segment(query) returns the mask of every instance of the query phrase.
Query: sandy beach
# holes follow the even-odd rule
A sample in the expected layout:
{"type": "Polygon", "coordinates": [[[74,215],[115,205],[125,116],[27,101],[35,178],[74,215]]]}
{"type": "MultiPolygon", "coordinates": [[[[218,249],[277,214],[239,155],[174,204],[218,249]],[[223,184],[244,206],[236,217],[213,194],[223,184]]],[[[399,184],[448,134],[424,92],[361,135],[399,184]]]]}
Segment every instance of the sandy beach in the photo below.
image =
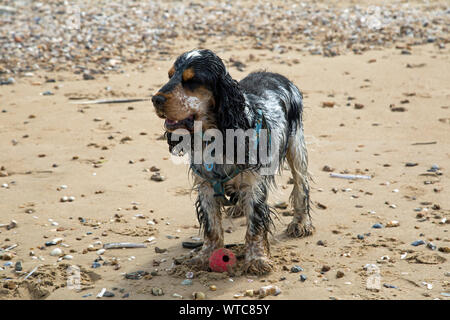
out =
{"type": "MultiPolygon", "coordinates": [[[[427,25],[410,18],[412,37],[399,24],[369,17],[386,16],[385,7],[368,10],[372,3],[365,0],[357,11],[353,2],[305,2],[305,8],[290,2],[268,5],[239,0],[235,6],[211,2],[210,6],[174,1],[152,4],[135,1],[126,21],[145,21],[146,10],[160,10],[156,19],[161,32],[141,33],[141,28],[153,29],[152,23],[128,26],[127,32],[102,37],[103,52],[94,37],[105,33],[94,27],[90,43],[82,27],[79,40],[59,38],[58,45],[33,57],[32,53],[39,40],[33,35],[10,30],[26,12],[9,12],[0,8],[0,27],[7,26],[1,38],[0,92],[0,299],[192,299],[192,292],[203,292],[207,299],[259,299],[243,295],[245,291],[272,284],[280,287],[281,294],[263,299],[450,299],[450,178],[450,90],[449,7],[446,1],[431,2],[428,6],[417,0],[407,6],[398,0],[385,5],[387,9],[398,6],[398,16],[431,15],[427,25]],[[304,125],[312,182],[313,221],[317,231],[307,238],[291,239],[284,232],[292,216],[291,208],[280,209],[270,241],[275,270],[266,276],[230,275],[224,273],[194,272],[191,284],[182,283],[188,270],[174,273],[175,261],[191,251],[182,247],[182,242],[201,237],[187,165],[174,163],[169,155],[162,120],[157,117],[150,101],[95,104],[80,101],[107,99],[149,99],[167,80],[167,72],[179,54],[195,48],[210,48],[222,58],[232,76],[239,81],[251,72],[262,69],[283,74],[300,88],[304,96],[304,125]],[[357,27],[368,37],[348,43],[355,29],[341,22],[362,21],[354,12],[364,11],[373,25],[357,27]],[[105,244],[120,242],[145,243],[145,248],[101,250],[105,244]],[[330,173],[366,175],[372,178],[352,180],[330,177],[330,173]],[[69,286],[71,265],[79,269],[80,285],[69,286]],[[236,12],[235,20],[215,21],[211,15],[222,12],[225,19],[236,12]],[[201,15],[204,19],[190,29],[185,26],[201,15]],[[162,182],[150,179],[157,170],[163,177],[162,182]],[[104,287],[112,296],[95,297],[104,287]],[[372,278],[380,284],[374,289],[369,284],[372,278]],[[304,271],[292,272],[292,266],[300,266],[304,271]],[[327,15],[338,17],[325,23],[327,15]],[[335,25],[341,25],[342,30],[334,33],[335,25]],[[293,19],[305,15],[306,22],[293,19]],[[67,52],[63,44],[73,42],[67,52]],[[370,33],[381,38],[371,40],[370,33]]],[[[225,244],[244,244],[245,218],[224,218],[225,244]]],[[[292,187],[289,169],[277,178],[278,189],[270,197],[270,204],[287,203],[292,187]]],[[[96,8],[81,7],[81,12],[112,11],[121,7],[99,3],[96,8]]],[[[30,9],[29,16],[32,21],[45,6],[57,6],[51,1],[44,1],[41,9],[30,9]]],[[[81,15],[81,26],[95,24],[94,14],[81,15]]],[[[5,6],[14,9],[15,4],[7,1],[5,6]]]]}

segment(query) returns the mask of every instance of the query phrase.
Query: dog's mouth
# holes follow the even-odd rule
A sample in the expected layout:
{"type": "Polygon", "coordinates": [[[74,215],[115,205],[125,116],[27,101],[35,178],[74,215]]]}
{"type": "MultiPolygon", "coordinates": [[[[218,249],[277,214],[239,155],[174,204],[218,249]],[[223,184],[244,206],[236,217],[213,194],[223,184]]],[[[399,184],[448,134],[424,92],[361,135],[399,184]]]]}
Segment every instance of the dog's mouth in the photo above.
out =
{"type": "Polygon", "coordinates": [[[165,127],[168,132],[172,132],[178,129],[184,129],[193,132],[194,126],[194,115],[192,115],[182,120],[172,120],[168,118],[166,118],[165,123],[165,127]]]}

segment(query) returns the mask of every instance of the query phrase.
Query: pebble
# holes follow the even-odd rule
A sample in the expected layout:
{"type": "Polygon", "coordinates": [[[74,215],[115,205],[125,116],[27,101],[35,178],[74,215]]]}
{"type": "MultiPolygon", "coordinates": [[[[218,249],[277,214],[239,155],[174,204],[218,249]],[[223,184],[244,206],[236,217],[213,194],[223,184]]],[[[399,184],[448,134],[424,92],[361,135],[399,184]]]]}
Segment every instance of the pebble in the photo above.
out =
{"type": "Polygon", "coordinates": [[[323,265],[321,269],[322,274],[323,273],[327,272],[332,268],[330,266],[324,265],[323,265]]]}
{"type": "Polygon", "coordinates": [[[392,227],[396,227],[400,226],[400,225],[399,221],[398,221],[392,220],[394,221],[388,221],[390,222],[386,223],[386,227],[390,228],[392,227]]]}
{"type": "Polygon", "coordinates": [[[164,295],[163,289],[158,287],[153,287],[151,290],[152,295],[156,296],[160,296],[164,295]]]}
{"type": "Polygon", "coordinates": [[[390,288],[395,289],[399,288],[397,286],[385,283],[382,285],[386,288],[390,288]]]}
{"type": "Polygon", "coordinates": [[[93,268],[97,268],[101,267],[101,264],[97,262],[92,262],[94,263],[90,266],[93,268]]]}
{"type": "Polygon", "coordinates": [[[372,227],[372,228],[379,229],[383,228],[383,225],[379,223],[375,223],[372,227]]]}
{"type": "Polygon", "coordinates": [[[405,162],[405,166],[408,167],[413,167],[418,165],[418,163],[407,162],[406,164],[405,162]]]}
{"type": "Polygon", "coordinates": [[[15,257],[14,256],[13,254],[9,252],[6,252],[1,255],[1,259],[5,261],[11,260],[15,257]]]}
{"type": "Polygon", "coordinates": [[[96,253],[97,255],[101,255],[105,253],[106,250],[104,249],[100,249],[96,251],[96,253]]]}
{"type": "Polygon", "coordinates": [[[63,253],[62,249],[58,248],[56,248],[52,250],[50,254],[52,256],[61,256],[63,253]]]}
{"type": "Polygon", "coordinates": [[[204,300],[206,297],[206,295],[202,292],[194,292],[192,295],[194,300],[204,300]]]}
{"type": "Polygon", "coordinates": [[[216,289],[218,288],[214,285],[210,285],[209,288],[209,290],[214,291],[218,290],[216,289]]]}
{"type": "Polygon", "coordinates": [[[23,264],[19,261],[17,261],[15,265],[15,271],[21,271],[23,270],[22,265],[23,264]]]}
{"type": "Polygon", "coordinates": [[[148,272],[144,271],[135,271],[137,272],[133,272],[125,274],[125,278],[128,279],[134,280],[138,280],[149,274],[148,272]]]}
{"type": "Polygon", "coordinates": [[[305,275],[300,275],[300,281],[303,282],[307,280],[307,276],[305,275]]]}
{"type": "Polygon", "coordinates": [[[412,246],[417,246],[424,245],[425,243],[425,241],[423,240],[417,240],[411,243],[412,246]]]}
{"type": "Polygon", "coordinates": [[[109,291],[105,291],[103,295],[103,297],[114,297],[115,295],[114,293],[109,291]]]}
{"type": "Polygon", "coordinates": [[[191,285],[193,284],[193,281],[190,279],[186,279],[182,281],[181,284],[182,285],[186,285],[184,286],[191,285]]]}
{"type": "Polygon", "coordinates": [[[166,248],[162,249],[158,247],[155,247],[155,252],[158,253],[164,253],[168,250],[166,248]]]}
{"type": "Polygon", "coordinates": [[[301,267],[297,265],[294,266],[290,269],[291,273],[298,273],[302,271],[303,271],[305,270],[301,267]]]}
{"type": "Polygon", "coordinates": [[[161,173],[157,172],[156,173],[152,175],[150,179],[157,182],[161,182],[165,180],[166,178],[163,176],[159,174],[161,173]]]}
{"type": "Polygon", "coordinates": [[[340,279],[340,278],[344,277],[345,273],[341,271],[337,271],[336,276],[336,278],[340,279]]]}

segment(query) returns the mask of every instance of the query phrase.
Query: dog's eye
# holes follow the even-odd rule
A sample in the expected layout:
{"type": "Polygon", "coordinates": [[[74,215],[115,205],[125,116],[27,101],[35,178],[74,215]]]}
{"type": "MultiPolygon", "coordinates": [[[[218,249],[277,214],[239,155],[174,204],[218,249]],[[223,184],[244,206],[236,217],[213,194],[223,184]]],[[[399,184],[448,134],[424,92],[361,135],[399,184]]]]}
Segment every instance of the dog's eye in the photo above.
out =
{"type": "Polygon", "coordinates": [[[186,81],[183,80],[182,82],[183,86],[187,88],[192,90],[196,88],[201,84],[199,80],[194,78],[192,78],[186,81]]]}

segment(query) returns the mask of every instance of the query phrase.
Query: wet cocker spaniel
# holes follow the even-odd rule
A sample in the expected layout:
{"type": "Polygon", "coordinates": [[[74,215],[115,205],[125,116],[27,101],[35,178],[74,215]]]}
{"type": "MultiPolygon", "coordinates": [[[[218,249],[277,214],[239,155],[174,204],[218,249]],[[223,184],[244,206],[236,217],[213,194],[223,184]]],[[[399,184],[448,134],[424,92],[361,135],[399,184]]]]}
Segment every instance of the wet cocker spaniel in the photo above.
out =
{"type": "MultiPolygon", "coordinates": [[[[245,239],[245,271],[254,274],[264,274],[271,271],[273,266],[270,260],[268,236],[273,226],[271,207],[267,204],[268,192],[274,185],[274,175],[280,172],[285,159],[289,164],[293,177],[294,186],[290,198],[294,213],[293,219],[287,227],[287,233],[294,237],[303,237],[311,234],[314,229],[310,218],[309,179],[307,168],[307,154],[302,125],[302,94],[294,84],[282,75],[268,72],[253,72],[239,82],[232,79],[221,59],[210,50],[193,50],[179,56],[169,71],[169,81],[153,96],[152,101],[159,117],[165,119],[166,134],[171,152],[176,149],[175,134],[180,129],[195,140],[195,135],[199,133],[201,143],[200,152],[208,147],[208,141],[202,139],[207,129],[214,129],[223,134],[224,140],[221,146],[225,145],[225,136],[231,132],[253,130],[257,137],[255,141],[249,134],[244,143],[238,143],[231,148],[216,149],[212,154],[218,156],[222,152],[227,161],[217,161],[210,163],[196,162],[190,153],[191,170],[198,193],[196,204],[197,217],[204,233],[204,244],[198,254],[190,262],[204,268],[208,268],[208,258],[213,251],[224,246],[223,230],[221,221],[223,213],[230,212],[235,215],[244,215],[247,220],[247,229],[245,239]],[[270,153],[264,164],[259,153],[256,158],[248,156],[252,149],[250,139],[258,145],[266,146],[270,153]],[[245,146],[243,161],[238,162],[235,152],[245,146]],[[267,139],[260,139],[259,134],[265,130],[267,139]],[[266,170],[275,165],[277,170],[266,170]]],[[[237,138],[232,140],[236,144],[237,138]]]]}

